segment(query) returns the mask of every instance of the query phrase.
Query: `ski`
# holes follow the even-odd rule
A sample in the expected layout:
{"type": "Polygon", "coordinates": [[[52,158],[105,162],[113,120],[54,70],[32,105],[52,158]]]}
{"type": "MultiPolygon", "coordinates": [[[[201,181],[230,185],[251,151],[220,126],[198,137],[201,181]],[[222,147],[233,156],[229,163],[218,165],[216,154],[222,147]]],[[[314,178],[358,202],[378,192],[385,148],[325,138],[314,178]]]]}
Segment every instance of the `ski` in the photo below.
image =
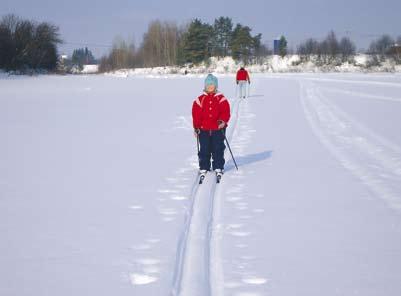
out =
{"type": "Polygon", "coordinates": [[[218,170],[217,172],[216,170],[216,183],[219,184],[223,175],[223,171],[222,170],[218,170]]]}
{"type": "Polygon", "coordinates": [[[203,173],[201,176],[200,174],[199,183],[200,184],[202,184],[205,178],[205,176],[203,173]]]}
{"type": "Polygon", "coordinates": [[[202,184],[204,180],[206,175],[206,171],[204,172],[200,172],[199,175],[199,184],[202,184]]]}
{"type": "Polygon", "coordinates": [[[221,174],[217,174],[216,177],[216,183],[219,184],[221,180],[222,175],[221,174]]]}
{"type": "MultiPolygon", "coordinates": [[[[199,176],[199,184],[203,184],[204,178],[205,180],[206,173],[201,173],[199,176]]],[[[221,173],[217,173],[216,176],[216,183],[219,184],[221,180],[222,176],[222,174],[221,173]]]]}

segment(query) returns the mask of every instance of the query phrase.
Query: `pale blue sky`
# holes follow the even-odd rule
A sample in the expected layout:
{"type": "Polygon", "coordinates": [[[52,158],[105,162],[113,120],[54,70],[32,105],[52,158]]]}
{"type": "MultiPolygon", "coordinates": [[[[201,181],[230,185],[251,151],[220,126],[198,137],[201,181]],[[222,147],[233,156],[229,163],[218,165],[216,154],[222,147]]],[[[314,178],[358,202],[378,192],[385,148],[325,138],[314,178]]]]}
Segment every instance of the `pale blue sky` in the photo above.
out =
{"type": "Polygon", "coordinates": [[[252,0],[240,1],[236,0],[222,1],[206,0],[202,1],[172,0],[167,1],[155,0],[138,1],[134,0],[88,0],[84,1],[72,0],[68,1],[50,0],[0,0],[0,15],[14,13],[23,17],[40,21],[50,21],[59,26],[62,37],[67,44],[61,46],[61,51],[69,54],[73,48],[80,47],[86,44],[98,56],[107,52],[108,48],[101,45],[110,45],[114,38],[118,35],[128,39],[134,38],[139,43],[149,23],[152,19],[172,20],[182,24],[196,17],[211,23],[218,16],[230,16],[234,22],[239,22],[252,28],[254,33],[263,33],[263,40],[271,46],[271,40],[281,34],[286,35],[290,45],[295,47],[301,41],[309,37],[323,38],[331,28],[340,36],[348,34],[356,43],[359,48],[366,48],[371,40],[380,34],[387,33],[395,37],[401,34],[401,0],[384,0],[380,1],[358,0],[338,0],[334,1],[320,0],[305,0],[301,1],[291,0],[272,1],[262,0],[252,0]]]}

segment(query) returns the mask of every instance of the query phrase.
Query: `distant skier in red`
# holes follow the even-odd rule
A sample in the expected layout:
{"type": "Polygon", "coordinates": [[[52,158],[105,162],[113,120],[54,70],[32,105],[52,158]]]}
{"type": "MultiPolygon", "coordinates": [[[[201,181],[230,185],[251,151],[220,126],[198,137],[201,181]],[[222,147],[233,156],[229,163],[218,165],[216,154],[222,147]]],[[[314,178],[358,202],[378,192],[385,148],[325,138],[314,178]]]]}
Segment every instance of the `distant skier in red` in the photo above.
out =
{"type": "Polygon", "coordinates": [[[240,98],[244,98],[247,96],[247,92],[246,87],[247,89],[246,83],[250,84],[250,80],[249,73],[244,69],[246,68],[242,67],[238,70],[236,77],[236,82],[239,87],[239,96],[240,98]]]}
{"type": "Polygon", "coordinates": [[[196,137],[198,138],[200,145],[200,149],[198,154],[199,158],[200,178],[200,184],[205,177],[207,171],[211,171],[211,165],[215,172],[218,180],[219,181],[223,173],[225,161],[224,156],[224,151],[226,147],[224,143],[226,127],[230,118],[230,106],[228,101],[223,94],[217,92],[218,86],[218,81],[216,76],[210,74],[205,78],[204,93],[196,99],[193,103],[192,109],[193,125],[196,137]],[[211,158],[213,161],[211,164],[211,158]]]}

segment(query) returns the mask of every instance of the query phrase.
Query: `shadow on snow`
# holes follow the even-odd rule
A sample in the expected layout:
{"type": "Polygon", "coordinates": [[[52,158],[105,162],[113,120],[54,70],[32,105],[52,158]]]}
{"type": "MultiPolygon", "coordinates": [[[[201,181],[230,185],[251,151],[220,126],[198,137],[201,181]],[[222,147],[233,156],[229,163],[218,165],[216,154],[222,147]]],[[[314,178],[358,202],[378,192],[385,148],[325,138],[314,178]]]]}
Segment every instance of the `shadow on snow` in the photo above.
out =
{"type": "MultiPolygon", "coordinates": [[[[243,166],[244,166],[271,158],[272,156],[273,151],[269,150],[271,151],[266,151],[258,153],[252,154],[236,157],[234,156],[236,160],[239,169],[243,166]]],[[[231,158],[227,163],[226,162],[225,169],[226,173],[228,171],[235,170],[235,166],[233,161],[231,158]]]]}

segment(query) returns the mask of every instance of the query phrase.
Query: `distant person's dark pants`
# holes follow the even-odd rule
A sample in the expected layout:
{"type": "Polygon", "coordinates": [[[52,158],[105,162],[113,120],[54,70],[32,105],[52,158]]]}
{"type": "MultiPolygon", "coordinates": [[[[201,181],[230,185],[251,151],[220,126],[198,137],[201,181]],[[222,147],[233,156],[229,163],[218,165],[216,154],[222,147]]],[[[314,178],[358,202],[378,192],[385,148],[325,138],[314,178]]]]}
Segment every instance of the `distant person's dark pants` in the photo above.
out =
{"type": "Polygon", "coordinates": [[[211,159],[213,160],[212,165],[213,170],[220,169],[224,169],[225,160],[224,157],[225,144],[224,143],[224,137],[225,129],[223,130],[209,131],[205,131],[201,130],[199,137],[200,144],[199,161],[200,170],[210,170],[211,166],[211,159]]]}

